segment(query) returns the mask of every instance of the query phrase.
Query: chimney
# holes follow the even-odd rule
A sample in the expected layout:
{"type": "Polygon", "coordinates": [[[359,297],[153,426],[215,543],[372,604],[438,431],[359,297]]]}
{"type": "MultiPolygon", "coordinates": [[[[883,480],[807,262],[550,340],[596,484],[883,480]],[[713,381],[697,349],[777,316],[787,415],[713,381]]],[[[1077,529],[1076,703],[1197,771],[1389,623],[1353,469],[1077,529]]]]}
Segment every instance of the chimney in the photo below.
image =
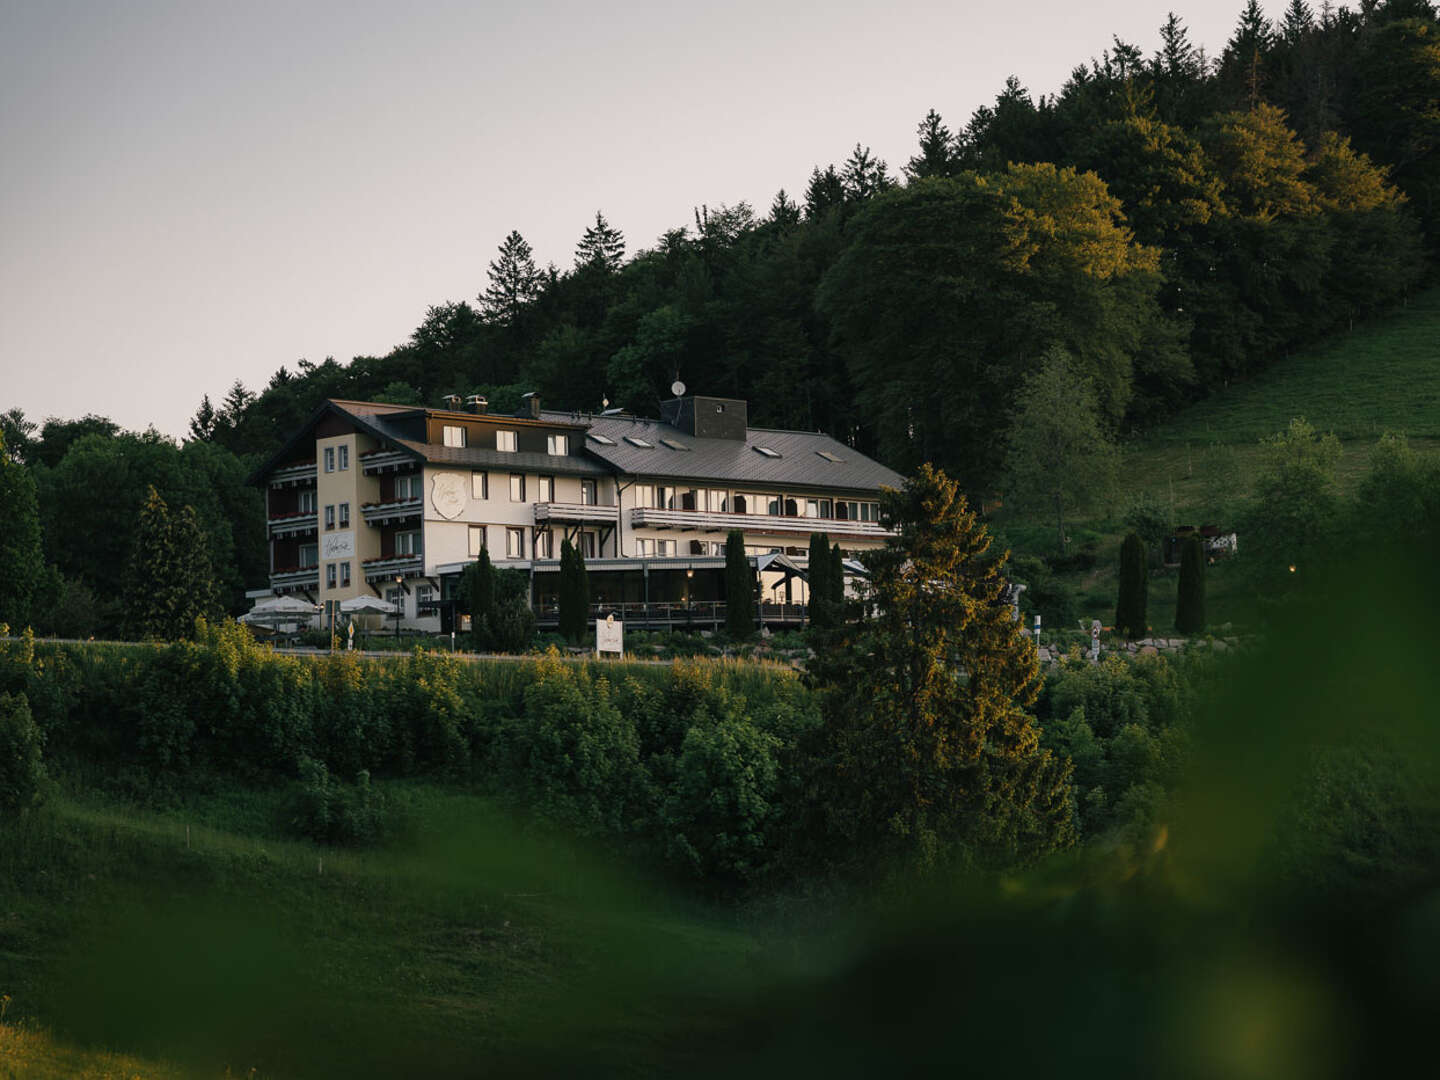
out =
{"type": "Polygon", "coordinates": [[[534,419],[540,419],[541,413],[541,399],[538,392],[529,392],[521,396],[523,401],[527,403],[529,416],[534,419]]]}
{"type": "Polygon", "coordinates": [[[442,400],[446,408],[453,411],[458,411],[460,407],[461,399],[459,395],[453,394],[443,395],[442,400]]]}
{"type": "Polygon", "coordinates": [[[486,414],[488,407],[488,402],[487,398],[481,395],[470,395],[464,400],[468,411],[474,414],[481,415],[486,414]]]}

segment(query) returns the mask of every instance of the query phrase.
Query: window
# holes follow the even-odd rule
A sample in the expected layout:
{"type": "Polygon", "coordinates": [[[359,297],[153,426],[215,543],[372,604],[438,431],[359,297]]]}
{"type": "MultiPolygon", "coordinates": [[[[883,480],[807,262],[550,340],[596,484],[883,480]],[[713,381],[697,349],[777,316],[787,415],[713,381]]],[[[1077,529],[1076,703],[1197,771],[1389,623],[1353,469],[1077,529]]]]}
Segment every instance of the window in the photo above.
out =
{"type": "Polygon", "coordinates": [[[800,515],[800,505],[796,499],[788,497],[784,499],[783,509],[784,516],[795,517],[800,515]]]}
{"type": "Polygon", "coordinates": [[[472,473],[472,498],[478,500],[485,500],[489,498],[488,489],[488,472],[476,471],[472,473]]]}
{"type": "Polygon", "coordinates": [[[391,586],[385,590],[385,599],[394,606],[397,612],[403,614],[404,610],[404,591],[402,587],[396,586],[391,586]]]}
{"type": "Polygon", "coordinates": [[[744,514],[749,512],[750,496],[742,493],[735,493],[733,504],[734,512],[744,514]]]}
{"type": "Polygon", "coordinates": [[[781,516],[783,508],[782,500],[779,495],[767,496],[766,505],[766,513],[770,516],[781,516]]]}
{"type": "Polygon", "coordinates": [[[698,502],[699,491],[693,489],[677,491],[679,508],[688,511],[694,511],[699,509],[698,502]]]}
{"type": "Polygon", "coordinates": [[[468,553],[471,558],[477,558],[486,547],[486,527],[482,525],[470,525],[468,532],[468,553]]]}
{"type": "Polygon", "coordinates": [[[672,450],[688,452],[692,448],[672,438],[665,437],[660,439],[661,444],[672,450]]]}
{"type": "Polygon", "coordinates": [[[538,559],[549,559],[554,558],[553,549],[553,535],[548,529],[536,534],[534,556],[538,559]]]}
{"type": "Polygon", "coordinates": [[[580,483],[581,499],[582,505],[598,505],[597,485],[595,480],[591,479],[582,479],[580,483]]]}
{"type": "Polygon", "coordinates": [[[397,476],[395,480],[395,501],[405,501],[423,498],[423,478],[419,473],[397,476]]]}
{"type": "Polygon", "coordinates": [[[517,449],[517,433],[512,430],[497,430],[496,435],[496,451],[514,453],[517,449]]]}
{"type": "Polygon", "coordinates": [[[656,500],[655,487],[649,484],[639,484],[634,487],[634,496],[635,506],[639,507],[652,508],[657,506],[656,500]]]}
{"type": "Polygon", "coordinates": [[[536,478],[538,483],[537,494],[537,501],[546,503],[554,501],[554,478],[550,476],[540,476],[536,478]]]}
{"type": "Polygon", "coordinates": [[[588,437],[597,443],[604,446],[612,446],[616,445],[614,440],[605,435],[595,432],[587,432],[588,437]]]}
{"type": "Polygon", "coordinates": [[[834,463],[841,463],[845,460],[828,451],[821,450],[816,452],[819,456],[828,461],[834,463]]]}
{"type": "Polygon", "coordinates": [[[421,554],[420,531],[399,532],[395,534],[395,556],[412,556],[421,554]]]}
{"type": "Polygon", "coordinates": [[[676,553],[676,546],[677,542],[674,540],[656,540],[657,555],[662,556],[674,556],[676,553]]]}
{"type": "Polygon", "coordinates": [[[338,469],[342,471],[348,470],[349,466],[349,445],[342,445],[338,447],[338,469]]]}
{"type": "Polygon", "coordinates": [[[710,489],[707,494],[708,502],[708,511],[713,512],[727,512],[729,508],[729,499],[727,490],[710,489]]]}
{"type": "Polygon", "coordinates": [[[586,559],[593,559],[596,555],[596,534],[593,532],[581,532],[579,539],[580,543],[579,545],[581,553],[586,559]]]}
{"type": "Polygon", "coordinates": [[[299,512],[311,514],[316,513],[317,503],[317,499],[316,492],[312,490],[307,490],[299,492],[299,512]]]}
{"type": "Polygon", "coordinates": [[[525,476],[522,474],[510,474],[510,498],[512,502],[520,502],[522,503],[526,501],[525,483],[525,476]]]}
{"type": "Polygon", "coordinates": [[[324,450],[324,472],[329,473],[335,471],[334,467],[335,463],[335,451],[333,447],[329,447],[324,450]]]}
{"type": "Polygon", "coordinates": [[[348,560],[340,564],[340,584],[342,588],[349,587],[351,583],[351,564],[348,560]]]}
{"type": "Polygon", "coordinates": [[[340,528],[348,528],[350,524],[350,505],[348,501],[339,503],[339,519],[338,523],[340,528]]]}
{"type": "Polygon", "coordinates": [[[647,449],[653,449],[653,444],[644,439],[637,436],[624,435],[625,441],[638,448],[647,449]]]}
{"type": "Polygon", "coordinates": [[[560,456],[568,455],[569,451],[569,436],[561,434],[559,435],[552,434],[547,437],[547,453],[551,455],[560,456]]]}
{"type": "Polygon", "coordinates": [[[443,445],[447,447],[463,447],[467,445],[465,427],[458,425],[444,425],[442,429],[442,437],[443,445]]]}
{"type": "Polygon", "coordinates": [[[654,541],[647,538],[635,538],[635,552],[637,556],[651,556],[654,552],[654,541]]]}
{"type": "Polygon", "coordinates": [[[524,557],[524,528],[511,528],[506,529],[506,553],[508,558],[519,559],[524,557]]]}
{"type": "Polygon", "coordinates": [[[702,556],[706,554],[707,550],[707,542],[700,540],[691,540],[689,546],[689,553],[693,556],[702,556]]]}
{"type": "Polygon", "coordinates": [[[335,506],[331,504],[325,506],[324,516],[325,526],[325,530],[331,530],[335,528],[335,506]]]}
{"type": "Polygon", "coordinates": [[[326,564],[326,587],[330,589],[336,588],[337,582],[337,564],[332,562],[326,564]]]}
{"type": "Polygon", "coordinates": [[[808,499],[806,503],[805,516],[809,518],[828,518],[832,516],[830,499],[808,499]]]}
{"type": "Polygon", "coordinates": [[[301,544],[298,550],[300,568],[306,569],[318,567],[318,544],[301,544]]]}
{"type": "Polygon", "coordinates": [[[776,459],[783,457],[779,452],[767,446],[757,446],[754,447],[756,452],[767,458],[776,459]]]}
{"type": "Polygon", "coordinates": [[[434,600],[434,587],[427,584],[416,585],[415,594],[417,616],[431,613],[428,609],[434,600]]]}

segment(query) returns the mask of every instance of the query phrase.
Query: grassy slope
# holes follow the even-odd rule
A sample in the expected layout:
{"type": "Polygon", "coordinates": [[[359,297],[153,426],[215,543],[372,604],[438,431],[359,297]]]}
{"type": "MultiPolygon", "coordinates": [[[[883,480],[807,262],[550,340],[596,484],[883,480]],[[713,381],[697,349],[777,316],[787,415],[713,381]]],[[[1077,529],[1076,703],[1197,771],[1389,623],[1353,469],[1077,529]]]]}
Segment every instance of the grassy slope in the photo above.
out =
{"type": "Polygon", "coordinates": [[[704,1053],[707,1017],[748,979],[752,939],[570,852],[515,833],[477,799],[409,784],[387,790],[406,807],[413,826],[405,843],[388,852],[343,854],[207,826],[185,825],[195,818],[259,820],[268,812],[233,797],[185,814],[138,813],[62,799],[33,821],[7,827],[0,851],[0,992],[12,995],[8,1026],[0,1026],[0,1077],[145,1077],[249,1075],[264,1079],[294,1076],[470,1075],[480,1062],[490,1076],[569,1071],[581,1059],[592,1075],[642,1075],[704,1053]]]}
{"type": "MultiPolygon", "coordinates": [[[[1070,532],[1075,541],[1094,544],[1098,562],[1092,571],[1067,575],[1064,580],[1084,595],[1083,616],[1111,621],[1115,586],[1114,564],[1124,529],[1120,521],[1126,505],[1144,493],[1170,506],[1177,524],[1227,523],[1237,497],[1248,493],[1262,457],[1260,438],[1285,428],[1293,417],[1306,417],[1318,430],[1334,432],[1342,441],[1343,455],[1336,474],[1341,491],[1351,491],[1367,471],[1370,448],[1385,431],[1404,432],[1418,448],[1440,449],[1440,288],[1433,288],[1412,299],[1406,307],[1274,364],[1251,381],[1236,384],[1185,410],[1127,448],[1120,489],[1111,505],[1082,518],[1070,532]]],[[[1054,526],[1014,519],[1002,512],[995,523],[1018,553],[1049,554],[1054,550],[1054,526]]],[[[1214,625],[1231,617],[1237,597],[1228,567],[1222,564],[1212,568],[1207,595],[1214,625]]],[[[1157,577],[1150,585],[1150,623],[1157,633],[1168,633],[1174,618],[1174,575],[1157,577]]]]}

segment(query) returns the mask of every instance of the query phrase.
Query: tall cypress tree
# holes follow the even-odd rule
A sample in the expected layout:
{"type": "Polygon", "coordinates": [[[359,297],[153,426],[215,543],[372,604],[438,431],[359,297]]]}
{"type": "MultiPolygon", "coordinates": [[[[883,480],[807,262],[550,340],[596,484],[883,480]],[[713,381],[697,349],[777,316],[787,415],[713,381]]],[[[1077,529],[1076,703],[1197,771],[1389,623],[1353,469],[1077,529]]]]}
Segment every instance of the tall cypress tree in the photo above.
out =
{"type": "Polygon", "coordinates": [[[743,531],[733,529],[727,534],[726,549],[726,572],[727,632],[736,639],[749,637],[755,629],[754,576],[745,553],[743,531]]]}
{"type": "Polygon", "coordinates": [[[489,651],[493,646],[493,626],[495,607],[495,580],[494,571],[486,549],[482,547],[478,559],[467,567],[464,577],[463,592],[471,618],[471,630],[472,648],[476,651],[489,651]]]}
{"type": "Polygon", "coordinates": [[[581,552],[567,539],[562,542],[560,566],[559,603],[560,607],[559,618],[560,631],[573,645],[583,640],[587,629],[589,601],[588,575],[581,552]]]}
{"type": "Polygon", "coordinates": [[[1193,634],[1203,631],[1206,624],[1205,599],[1205,556],[1203,540],[1198,536],[1192,536],[1183,544],[1177,596],[1176,628],[1180,633],[1193,634]]]}
{"type": "Polygon", "coordinates": [[[828,536],[823,533],[813,533],[810,538],[807,569],[810,594],[809,615],[810,626],[816,629],[827,629],[835,625],[832,601],[832,587],[831,582],[832,566],[828,536]]]}
{"type": "Polygon", "coordinates": [[[0,526],[0,623],[9,624],[13,632],[19,633],[30,620],[32,598],[43,567],[42,541],[35,479],[30,470],[6,453],[4,438],[0,435],[0,526]]]}
{"type": "Polygon", "coordinates": [[[833,620],[836,626],[845,622],[845,575],[843,554],[838,544],[834,544],[830,552],[830,565],[829,586],[833,620]]]}
{"type": "Polygon", "coordinates": [[[1133,531],[1123,541],[1120,554],[1119,585],[1115,622],[1116,630],[1131,638],[1142,637],[1146,630],[1147,606],[1147,591],[1146,550],[1144,541],[1133,531]]]}
{"type": "Polygon", "coordinates": [[[174,537],[168,506],[152,485],[140,510],[123,591],[127,626],[132,637],[147,640],[165,640],[175,624],[180,605],[180,591],[177,587],[177,558],[173,546],[174,537]]]}

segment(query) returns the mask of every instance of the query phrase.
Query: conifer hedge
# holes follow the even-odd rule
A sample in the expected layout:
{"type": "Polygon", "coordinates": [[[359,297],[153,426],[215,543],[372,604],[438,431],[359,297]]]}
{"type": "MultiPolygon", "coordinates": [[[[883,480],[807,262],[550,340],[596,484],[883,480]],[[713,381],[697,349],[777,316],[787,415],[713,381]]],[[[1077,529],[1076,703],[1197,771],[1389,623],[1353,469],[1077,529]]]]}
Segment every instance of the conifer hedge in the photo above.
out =
{"type": "Polygon", "coordinates": [[[1205,568],[1206,564],[1203,540],[1197,535],[1187,539],[1182,548],[1181,562],[1177,596],[1176,628],[1180,633],[1191,634],[1202,632],[1206,624],[1205,599],[1205,568]]]}
{"type": "Polygon", "coordinates": [[[1147,627],[1147,593],[1148,579],[1146,567],[1146,547],[1140,536],[1132,531],[1123,541],[1120,554],[1119,585],[1115,623],[1116,631],[1132,638],[1144,637],[1147,627]]]}

